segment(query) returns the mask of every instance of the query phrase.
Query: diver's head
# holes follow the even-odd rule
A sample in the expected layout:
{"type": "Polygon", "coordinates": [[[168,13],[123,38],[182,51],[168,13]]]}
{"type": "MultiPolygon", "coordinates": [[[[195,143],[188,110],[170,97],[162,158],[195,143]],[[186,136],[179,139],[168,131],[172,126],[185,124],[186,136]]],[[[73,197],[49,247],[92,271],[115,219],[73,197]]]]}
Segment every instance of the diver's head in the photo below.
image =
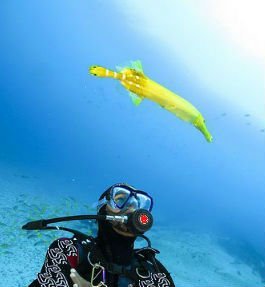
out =
{"type": "MultiPolygon", "coordinates": [[[[151,211],[153,206],[153,201],[152,197],[145,192],[137,189],[127,184],[123,183],[119,183],[113,185],[106,190],[100,197],[98,203],[97,210],[97,214],[114,215],[125,215],[129,216],[138,213],[135,211],[143,211],[143,214],[138,215],[144,220],[149,220],[148,215],[151,211]]],[[[114,231],[123,236],[135,237],[137,232],[134,229],[131,224],[127,223],[122,223],[113,221],[111,224],[114,231]]],[[[149,219],[152,220],[152,218],[149,219]]]]}

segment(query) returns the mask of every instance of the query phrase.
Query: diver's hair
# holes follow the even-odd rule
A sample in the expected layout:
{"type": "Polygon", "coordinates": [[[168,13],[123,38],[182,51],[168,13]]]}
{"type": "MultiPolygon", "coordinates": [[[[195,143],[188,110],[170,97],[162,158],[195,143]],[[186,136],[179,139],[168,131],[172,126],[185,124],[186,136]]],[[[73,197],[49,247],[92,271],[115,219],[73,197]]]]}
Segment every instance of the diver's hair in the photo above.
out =
{"type": "Polygon", "coordinates": [[[111,189],[117,186],[129,187],[131,189],[135,189],[136,191],[136,188],[126,183],[117,183],[111,186],[106,190],[104,192],[99,198],[99,200],[101,200],[109,194],[111,189]]]}

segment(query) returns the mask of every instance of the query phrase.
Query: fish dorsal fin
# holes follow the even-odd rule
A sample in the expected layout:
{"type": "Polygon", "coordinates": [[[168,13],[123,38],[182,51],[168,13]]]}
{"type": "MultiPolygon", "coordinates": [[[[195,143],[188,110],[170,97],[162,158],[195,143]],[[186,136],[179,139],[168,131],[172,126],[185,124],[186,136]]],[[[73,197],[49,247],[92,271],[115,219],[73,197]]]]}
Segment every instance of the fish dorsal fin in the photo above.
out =
{"type": "Polygon", "coordinates": [[[137,61],[131,61],[131,68],[132,68],[139,72],[144,73],[141,61],[139,60],[135,60],[137,61]]]}
{"type": "Polygon", "coordinates": [[[126,69],[133,69],[139,72],[143,73],[143,70],[142,65],[140,60],[135,60],[137,61],[131,61],[128,63],[124,65],[120,65],[116,66],[116,68],[118,72],[122,72],[126,69]]]}
{"type": "Polygon", "coordinates": [[[141,103],[143,99],[137,95],[131,92],[129,92],[129,95],[134,105],[137,106],[141,104],[139,103],[141,103]]]}

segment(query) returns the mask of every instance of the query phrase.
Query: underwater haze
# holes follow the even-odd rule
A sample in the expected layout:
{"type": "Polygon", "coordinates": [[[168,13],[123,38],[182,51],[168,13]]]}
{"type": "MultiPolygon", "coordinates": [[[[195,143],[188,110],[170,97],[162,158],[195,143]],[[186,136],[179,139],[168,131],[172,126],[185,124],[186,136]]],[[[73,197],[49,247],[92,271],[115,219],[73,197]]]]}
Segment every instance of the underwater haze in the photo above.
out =
{"type": "MultiPolygon", "coordinates": [[[[176,285],[180,287],[261,287],[265,285],[265,175],[265,154],[264,47],[260,40],[263,17],[257,8],[261,1],[199,1],[135,1],[11,1],[1,1],[0,18],[1,35],[0,72],[0,182],[1,198],[0,227],[1,281],[4,286],[28,286],[42,266],[47,248],[54,238],[71,235],[59,231],[37,232],[21,230],[22,224],[35,219],[95,212],[93,205],[104,190],[114,183],[126,182],[149,193],[154,199],[154,226],[147,234],[154,248],[160,249],[159,257],[171,273],[176,285]],[[200,132],[191,125],[182,121],[153,102],[145,100],[137,107],[133,105],[127,91],[116,80],[92,77],[88,72],[89,66],[98,65],[114,70],[119,66],[127,65],[133,60],[140,60],[147,76],[186,99],[201,111],[214,141],[209,144],[200,132]]],[[[93,226],[73,222],[72,226],[91,233],[96,232],[93,226]]]]}

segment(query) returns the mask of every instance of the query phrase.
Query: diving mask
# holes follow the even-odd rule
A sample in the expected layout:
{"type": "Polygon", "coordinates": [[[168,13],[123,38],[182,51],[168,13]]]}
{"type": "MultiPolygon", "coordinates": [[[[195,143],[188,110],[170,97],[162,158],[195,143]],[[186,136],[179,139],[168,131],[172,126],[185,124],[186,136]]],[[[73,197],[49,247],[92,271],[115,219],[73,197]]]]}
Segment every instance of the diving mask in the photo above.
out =
{"type": "Polygon", "coordinates": [[[153,199],[145,192],[134,188],[128,185],[124,184],[119,184],[112,186],[108,193],[106,193],[104,197],[100,200],[99,200],[97,208],[98,212],[103,205],[107,204],[112,211],[116,213],[125,213],[132,212],[139,209],[143,209],[151,212],[153,205],[153,199]]]}

